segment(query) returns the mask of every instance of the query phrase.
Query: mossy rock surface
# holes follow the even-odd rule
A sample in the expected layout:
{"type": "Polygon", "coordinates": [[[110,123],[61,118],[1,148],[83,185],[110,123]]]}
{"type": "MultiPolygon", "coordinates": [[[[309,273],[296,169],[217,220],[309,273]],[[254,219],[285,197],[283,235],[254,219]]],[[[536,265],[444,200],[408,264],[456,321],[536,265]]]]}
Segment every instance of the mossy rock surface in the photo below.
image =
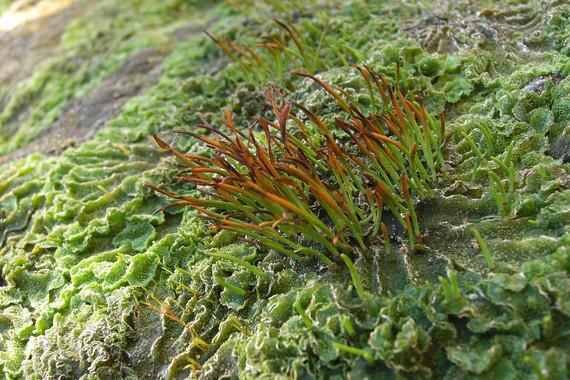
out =
{"type": "MultiPolygon", "coordinates": [[[[7,378],[370,378],[441,378],[562,379],[570,377],[570,228],[570,77],[570,12],[565,1],[506,1],[496,5],[485,1],[292,1],[46,0],[42,1],[0,1],[0,57],[8,63],[0,77],[0,372],[7,378]],[[153,215],[169,201],[143,185],[148,183],[180,195],[204,197],[195,187],[176,181],[177,163],[151,141],[154,133],[184,153],[206,156],[211,152],[199,139],[183,137],[176,142],[172,129],[196,130],[202,119],[219,128],[226,109],[231,111],[237,127],[246,130],[254,116],[268,115],[264,93],[269,81],[282,91],[287,101],[302,104],[332,126],[342,112],[335,99],[309,79],[290,72],[307,70],[324,82],[342,88],[362,109],[383,111],[371,98],[367,84],[351,63],[370,67],[412,94],[419,94],[430,114],[443,114],[452,135],[446,173],[433,183],[434,199],[413,198],[422,233],[421,250],[410,247],[407,233],[388,210],[382,218],[388,227],[391,252],[387,255],[383,239],[371,239],[351,254],[365,291],[361,299],[343,261],[332,267],[313,257],[295,261],[278,252],[241,241],[236,234],[211,227],[190,208],[174,207],[153,215]],[[285,38],[284,31],[273,19],[291,22],[315,55],[291,54],[279,64],[267,49],[255,45],[266,37],[285,38]],[[238,64],[202,31],[206,30],[219,41],[232,41],[240,49],[250,48],[269,64],[267,71],[250,70],[254,61],[238,64]],[[486,243],[497,268],[491,269],[475,230],[486,243]],[[27,15],[27,23],[6,23],[10,15],[27,15]],[[500,187],[492,171],[505,189],[505,204],[497,204],[500,187]],[[263,275],[256,275],[238,260],[254,265],[263,275]],[[399,61],[401,78],[395,80],[399,61]]],[[[340,146],[353,149],[341,131],[332,131],[340,146]]],[[[314,242],[300,241],[318,250],[325,250],[314,242]]],[[[290,52],[298,52],[289,38],[290,52]]]]}

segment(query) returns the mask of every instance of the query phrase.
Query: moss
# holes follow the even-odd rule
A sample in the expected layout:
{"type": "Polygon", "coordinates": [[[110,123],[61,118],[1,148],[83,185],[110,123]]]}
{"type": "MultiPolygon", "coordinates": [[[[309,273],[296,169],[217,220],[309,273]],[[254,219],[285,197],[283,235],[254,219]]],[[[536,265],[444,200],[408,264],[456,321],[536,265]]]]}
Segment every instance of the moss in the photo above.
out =
{"type": "MultiPolygon", "coordinates": [[[[56,156],[35,154],[3,166],[0,175],[0,368],[9,377],[131,378],[174,376],[262,378],[305,377],[541,378],[568,378],[569,259],[568,166],[563,155],[551,154],[558,143],[563,148],[568,109],[567,9],[558,1],[543,10],[538,2],[508,2],[492,9],[480,2],[434,3],[429,9],[420,2],[341,2],[325,9],[318,2],[236,2],[244,13],[223,2],[99,2],[90,13],[75,21],[63,35],[62,50],[2,98],[2,153],[23,145],[59,116],[71,97],[80,97],[117,70],[131,53],[150,46],[162,46],[165,57],[159,82],[125,105],[120,115],[86,141],[56,156]],[[453,135],[446,179],[432,185],[437,199],[415,200],[424,250],[406,250],[407,234],[388,211],[383,216],[391,249],[387,256],[382,237],[366,242],[367,249],[355,255],[355,267],[363,281],[363,300],[359,299],[346,268],[328,268],[316,259],[292,260],[272,250],[251,247],[227,232],[215,233],[191,211],[172,209],[152,217],[152,212],[166,203],[142,184],[151,183],[188,196],[203,196],[197,191],[172,182],[178,168],[149,141],[152,132],[167,136],[171,129],[190,128],[203,118],[216,127],[224,109],[232,108],[241,129],[250,116],[264,112],[259,102],[265,83],[243,83],[244,75],[207,36],[192,34],[186,42],[176,37],[205,24],[215,37],[251,47],[265,35],[280,33],[272,18],[294,23],[314,47],[328,24],[318,78],[346,89],[365,112],[372,109],[365,80],[342,62],[365,64],[394,81],[397,60],[402,57],[400,87],[422,95],[430,113],[443,112],[453,135]],[[511,212],[501,216],[491,190],[488,171],[495,173],[506,189],[511,212]],[[258,277],[236,262],[208,256],[211,252],[234,256],[255,266],[265,274],[258,277]],[[479,231],[497,266],[490,270],[472,230],[479,231]],[[149,303],[164,311],[141,285],[172,311],[178,322],[151,308],[149,303]],[[221,284],[217,279],[245,291],[243,295],[221,284]],[[492,135],[490,142],[479,125],[484,123],[492,135]],[[461,132],[482,152],[480,158],[461,132]]],[[[305,104],[331,125],[342,110],[318,86],[286,74],[278,84],[287,98],[305,104]]],[[[194,138],[173,143],[180,151],[207,156],[207,149],[194,138]]],[[[334,139],[351,152],[347,137],[334,130],[334,139]]]]}

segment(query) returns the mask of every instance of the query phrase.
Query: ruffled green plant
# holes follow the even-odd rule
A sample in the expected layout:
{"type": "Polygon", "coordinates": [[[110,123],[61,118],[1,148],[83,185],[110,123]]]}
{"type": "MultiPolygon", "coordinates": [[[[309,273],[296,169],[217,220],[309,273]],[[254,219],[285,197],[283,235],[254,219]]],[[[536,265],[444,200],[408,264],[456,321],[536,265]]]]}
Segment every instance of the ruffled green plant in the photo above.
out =
{"type": "Polygon", "coordinates": [[[442,115],[439,122],[426,112],[420,97],[417,103],[406,99],[398,87],[392,89],[385,78],[367,67],[357,67],[372,91],[371,78],[384,103],[385,114],[371,113],[366,117],[354,103],[343,99],[344,89],[335,90],[310,74],[295,73],[315,81],[334,97],[346,114],[347,119],[335,118],[335,125],[329,126],[315,114],[300,104],[287,102],[278,89],[266,90],[266,96],[275,116],[274,122],[258,116],[247,132],[242,132],[235,126],[230,112],[226,111],[222,123],[233,132],[229,135],[205,122],[198,126],[216,135],[215,139],[185,130],[174,131],[198,139],[212,150],[211,158],[179,153],[157,136],[153,136],[160,148],[168,150],[180,160],[182,168],[177,179],[197,186],[205,196],[200,198],[178,195],[152,185],[147,186],[178,201],[160,208],[157,212],[176,206],[189,206],[199,211],[199,216],[223,229],[239,233],[241,239],[282,253],[297,260],[308,254],[317,257],[327,264],[342,262],[349,268],[360,298],[365,296],[357,273],[348,254],[367,247],[366,240],[376,236],[380,228],[383,211],[386,206],[408,232],[412,248],[414,238],[421,234],[413,200],[435,196],[430,186],[445,169],[445,146],[449,141],[442,115]],[[331,129],[336,127],[345,132],[359,152],[350,153],[335,141],[331,129]],[[326,253],[308,246],[301,238],[319,243],[326,253]],[[258,125],[264,133],[255,134],[254,129],[258,125]],[[293,107],[299,110],[303,117],[292,112],[293,107]]]}

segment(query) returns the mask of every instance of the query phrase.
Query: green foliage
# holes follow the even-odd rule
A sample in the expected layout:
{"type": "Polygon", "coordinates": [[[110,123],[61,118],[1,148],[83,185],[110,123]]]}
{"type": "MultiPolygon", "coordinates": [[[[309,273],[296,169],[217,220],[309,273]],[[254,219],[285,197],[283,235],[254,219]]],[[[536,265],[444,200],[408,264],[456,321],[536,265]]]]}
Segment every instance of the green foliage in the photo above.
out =
{"type": "MultiPolygon", "coordinates": [[[[127,59],[131,53],[151,48],[168,50],[174,41],[170,33],[183,13],[190,14],[197,11],[179,1],[152,2],[144,4],[137,0],[130,0],[119,3],[101,2],[93,7],[85,17],[73,21],[63,32],[61,53],[36,63],[35,71],[32,76],[19,82],[8,92],[1,91],[0,123],[3,127],[0,133],[0,153],[8,153],[27,144],[59,117],[65,117],[62,113],[73,97],[80,97],[99,84],[107,76],[114,73],[127,59]],[[110,13],[118,16],[110,19],[110,13]]],[[[85,131],[79,131],[76,139],[81,139],[81,134],[90,134],[85,131]]],[[[73,128],[73,121],[67,123],[68,128],[73,128]]]]}
{"type": "MultiPolygon", "coordinates": [[[[418,2],[357,2],[283,2],[252,9],[246,1],[239,2],[249,16],[236,13],[230,5],[212,2],[217,11],[196,16],[188,6],[207,2],[98,2],[94,19],[82,18],[65,34],[66,47],[95,57],[84,72],[89,84],[105,79],[131,52],[145,46],[163,45],[165,55],[160,83],[126,104],[122,113],[91,140],[52,158],[37,154],[2,167],[0,171],[0,371],[10,377],[41,378],[228,377],[254,378],[305,377],[348,378],[568,378],[568,227],[570,223],[566,135],[569,60],[564,53],[567,13],[560,1],[541,11],[537,2],[507,2],[499,8],[464,2],[424,6],[418,2]],[[287,260],[280,252],[236,241],[236,232],[207,227],[194,211],[174,207],[152,217],[151,213],[164,204],[144,183],[150,183],[185,197],[216,201],[185,182],[172,181],[178,170],[170,159],[162,161],[149,136],[181,128],[216,141],[211,131],[192,129],[201,119],[228,121],[220,109],[231,109],[236,128],[249,138],[245,121],[254,114],[265,119],[274,139],[281,141],[281,126],[273,105],[264,113],[260,88],[245,83],[244,75],[205,34],[182,41],[180,31],[207,28],[214,37],[252,48],[258,56],[273,57],[268,47],[254,45],[266,34],[286,43],[281,57],[291,56],[288,68],[301,72],[306,63],[288,31],[271,20],[272,16],[294,26],[310,47],[316,50],[327,27],[316,70],[306,79],[284,73],[284,102],[273,92],[278,112],[290,102],[289,114],[301,122],[319,155],[329,157],[327,136],[297,102],[327,126],[337,147],[368,162],[354,140],[334,120],[376,123],[370,114],[399,118],[388,92],[389,86],[404,117],[410,122],[396,89],[422,113],[420,101],[410,94],[421,94],[426,113],[446,113],[446,131],[455,131],[442,151],[447,167],[440,166],[436,144],[432,144],[433,172],[420,143],[415,151],[429,179],[416,164],[416,175],[437,197],[418,195],[408,155],[402,154],[408,187],[421,234],[417,237],[400,176],[387,175],[405,211],[395,206],[404,223],[385,205],[380,223],[373,222],[381,209],[365,195],[370,182],[360,180],[364,169],[341,152],[364,190],[351,192],[354,206],[362,210],[363,249],[347,227],[335,248],[352,262],[358,277],[351,275],[343,260],[309,238],[285,236],[303,248],[312,248],[343,267],[327,266],[324,261],[284,245],[304,260],[287,260]],[[351,62],[362,62],[387,80],[385,105],[372,73],[348,67],[351,62]],[[492,256],[494,271],[475,232],[479,231],[492,256]],[[409,250],[410,232],[423,249],[409,250]],[[258,277],[243,262],[218,256],[239,258],[264,274],[258,277]],[[353,105],[364,117],[344,111],[353,105]],[[356,277],[364,289],[359,299],[356,277]],[[500,218],[498,200],[506,211],[500,218]]],[[[89,87],[72,88],[78,77],[65,71],[46,76],[40,64],[36,78],[45,78],[47,92],[33,90],[32,111],[37,104],[56,105],[50,115],[57,118],[66,95],[81,96],[89,87]],[[69,75],[69,87],[55,98],[47,99],[69,75]]],[[[168,143],[175,151],[213,159],[212,153],[198,137],[168,143]]],[[[314,165],[320,179],[335,189],[342,188],[343,175],[314,165]]],[[[311,209],[335,235],[340,230],[308,191],[311,209]]],[[[256,142],[268,154],[266,133],[258,120],[252,131],[256,142]]],[[[285,125],[292,138],[303,139],[299,125],[291,116],[285,125]]],[[[387,137],[406,147],[406,142],[379,122],[387,137]]],[[[284,157],[276,141],[270,141],[276,159],[284,157]]],[[[0,103],[5,106],[11,97],[2,89],[0,103]]],[[[386,149],[402,149],[383,141],[386,149]]],[[[374,165],[370,171],[384,178],[374,165]]],[[[442,126],[436,118],[433,132],[442,126]]],[[[360,140],[363,135],[347,127],[360,140]]],[[[211,209],[227,218],[226,211],[211,209]]]]}
{"type": "Polygon", "coordinates": [[[394,296],[368,295],[363,303],[356,305],[341,291],[327,284],[315,284],[301,291],[296,305],[303,308],[305,315],[282,312],[292,308],[290,296],[281,296],[272,300],[263,317],[272,323],[260,327],[254,338],[236,347],[237,352],[247,352],[247,362],[255,365],[255,369],[247,371],[247,379],[264,374],[295,374],[297,360],[308,355],[316,357],[309,367],[304,367],[307,374],[345,375],[359,373],[363,375],[381,374],[388,376],[397,370],[406,377],[423,376],[432,377],[457,376],[503,376],[509,378],[519,371],[531,370],[530,365],[518,359],[530,343],[535,358],[539,358],[538,353],[547,354],[550,360],[537,362],[538,369],[551,373],[567,373],[566,365],[557,361],[565,357],[556,338],[547,336],[549,330],[542,329],[545,311],[550,317],[564,318],[560,313],[564,309],[550,296],[560,299],[568,279],[561,260],[554,262],[541,261],[523,266],[521,274],[501,275],[487,279],[478,279],[461,291],[460,296],[447,301],[441,288],[411,286],[394,296]],[[349,318],[358,334],[350,335],[343,332],[341,321],[349,318]],[[326,351],[318,342],[326,337],[333,340],[336,351],[326,351]],[[548,279],[556,283],[547,294],[540,295],[540,285],[548,279]],[[275,348],[278,341],[281,345],[281,360],[277,360],[275,348]],[[327,364],[335,360],[340,364],[332,368],[327,364]],[[546,348],[539,349],[537,342],[544,342],[546,348]],[[270,366],[262,366],[266,360],[274,364],[270,366]],[[452,322],[457,318],[464,322],[459,324],[452,322]],[[485,338],[492,332],[493,339],[485,338]]]}
{"type": "Polygon", "coordinates": [[[334,67],[335,63],[332,59],[338,61],[339,57],[346,63],[339,50],[330,48],[326,49],[326,54],[322,53],[327,33],[327,25],[325,24],[320,36],[318,44],[309,44],[303,35],[315,27],[307,26],[299,31],[292,23],[287,23],[274,19],[275,23],[282,29],[280,34],[264,36],[262,41],[255,45],[263,50],[257,53],[250,47],[241,48],[231,41],[227,40],[218,40],[206,32],[209,36],[238,65],[245,76],[245,81],[250,84],[264,83],[270,80],[285,82],[285,77],[291,70],[302,69],[310,73],[314,73],[334,67]],[[335,53],[340,55],[331,57],[335,53]]]}
{"type": "MultiPolygon", "coordinates": [[[[276,89],[282,105],[277,106],[273,93],[266,89],[266,96],[275,114],[275,123],[258,116],[255,122],[263,128],[264,134],[256,138],[251,125],[247,136],[237,129],[228,110],[222,123],[232,131],[233,138],[205,122],[199,126],[218,136],[217,141],[182,129],[175,131],[197,138],[215,152],[213,158],[181,154],[155,135],[157,145],[177,157],[184,169],[178,173],[178,180],[210,188],[216,192],[205,191],[212,199],[197,198],[174,194],[151,185],[146,186],[179,201],[161,208],[157,212],[176,206],[189,206],[199,211],[202,218],[216,223],[220,228],[248,236],[256,243],[298,259],[298,253],[317,256],[331,266],[331,260],[315,250],[298,244],[295,237],[301,235],[322,245],[335,257],[341,256],[338,250],[349,252],[353,250],[350,238],[355,239],[361,249],[365,249],[364,239],[367,226],[373,226],[371,238],[379,231],[384,204],[388,206],[394,215],[408,231],[412,248],[420,231],[410,190],[421,198],[434,195],[427,182],[436,181],[437,173],[445,170],[444,148],[449,142],[450,134],[446,134],[443,115],[438,126],[433,116],[426,113],[420,98],[420,105],[405,99],[399,88],[392,90],[385,78],[367,67],[363,69],[356,66],[366,81],[373,102],[372,79],[386,108],[391,107],[385,115],[372,113],[367,117],[352,103],[345,101],[338,92],[310,74],[298,74],[313,79],[335,98],[340,106],[351,118],[347,121],[335,118],[336,126],[354,141],[360,151],[354,155],[338,146],[333,137],[334,131],[311,111],[297,103],[292,104],[304,113],[313,125],[308,125],[292,113],[291,106],[276,89]],[[333,226],[326,225],[312,205],[313,199],[319,203],[333,226]],[[356,198],[367,198],[368,205],[357,205],[356,198]],[[318,172],[329,169],[331,173],[326,178],[318,172]],[[294,133],[288,125],[298,126],[294,133]],[[320,144],[323,136],[327,144],[320,144]],[[418,151],[425,155],[420,160],[418,151]]],[[[351,270],[361,298],[362,292],[355,270],[351,270]]],[[[343,259],[349,267],[350,259],[344,254],[343,259]]],[[[339,88],[339,92],[349,95],[346,91],[339,88]]]]}

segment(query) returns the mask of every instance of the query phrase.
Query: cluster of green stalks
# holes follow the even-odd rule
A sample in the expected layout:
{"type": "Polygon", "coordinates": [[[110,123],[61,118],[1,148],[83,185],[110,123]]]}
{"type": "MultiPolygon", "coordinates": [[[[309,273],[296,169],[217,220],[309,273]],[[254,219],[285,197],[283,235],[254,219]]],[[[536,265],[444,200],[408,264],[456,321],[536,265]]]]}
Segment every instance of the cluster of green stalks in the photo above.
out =
{"type": "Polygon", "coordinates": [[[260,22],[264,21],[266,13],[279,13],[288,15],[292,13],[303,14],[314,14],[318,8],[325,9],[323,6],[330,8],[337,7],[340,2],[336,0],[255,0],[225,0],[223,1],[240,12],[247,15],[260,22]]]}
{"type": "Polygon", "coordinates": [[[327,26],[322,30],[307,24],[303,32],[320,36],[319,43],[315,46],[307,41],[306,37],[291,23],[286,23],[275,19],[273,20],[279,27],[280,33],[264,36],[260,42],[256,43],[257,51],[247,46],[241,47],[229,40],[219,40],[207,32],[206,33],[240,68],[244,74],[246,82],[251,84],[264,83],[270,80],[279,80],[280,83],[284,83],[286,73],[293,69],[302,70],[307,73],[315,73],[336,66],[337,57],[342,64],[348,66],[344,53],[355,54],[354,50],[344,43],[327,37],[327,26]]]}
{"type": "Polygon", "coordinates": [[[473,170],[472,179],[474,181],[478,171],[480,162],[488,162],[488,158],[498,165],[499,169],[508,177],[507,186],[504,185],[499,175],[492,170],[487,171],[489,179],[489,188],[497,205],[499,216],[508,217],[511,213],[512,209],[511,205],[514,193],[516,189],[516,183],[514,163],[511,160],[514,142],[509,145],[505,156],[502,160],[497,157],[493,156],[494,148],[492,133],[485,121],[477,124],[478,129],[480,129],[487,143],[488,148],[484,155],[468,134],[462,132],[462,134],[473,153],[478,159],[473,170]]]}
{"type": "Polygon", "coordinates": [[[382,220],[383,209],[389,209],[408,232],[410,246],[414,248],[414,238],[421,235],[413,200],[435,197],[430,186],[445,169],[445,155],[451,134],[446,134],[443,116],[438,120],[426,112],[420,97],[408,101],[396,84],[393,89],[384,77],[368,67],[357,67],[369,88],[371,100],[375,101],[375,86],[382,100],[384,113],[376,113],[378,105],[366,116],[344,89],[334,89],[310,74],[294,73],[312,79],[334,98],[347,118],[336,118],[334,125],[329,125],[308,109],[298,103],[288,103],[276,88],[265,90],[268,104],[273,110],[274,121],[258,116],[247,132],[242,132],[235,126],[230,111],[225,111],[226,118],[220,121],[232,132],[227,134],[204,121],[199,127],[213,134],[215,139],[182,129],[174,132],[195,137],[212,149],[212,157],[182,154],[154,135],[159,147],[169,151],[180,160],[182,168],[177,179],[197,186],[207,197],[200,198],[178,195],[151,185],[145,185],[178,201],[156,210],[156,212],[175,206],[189,206],[199,211],[201,217],[222,229],[235,232],[244,240],[282,253],[297,260],[307,255],[316,256],[328,265],[333,265],[333,260],[342,260],[351,272],[358,294],[362,297],[362,288],[352,261],[346,254],[356,251],[355,247],[367,248],[366,240],[376,237],[382,228],[388,251],[387,229],[382,220]],[[332,131],[350,140],[351,153],[336,142],[332,131]],[[327,253],[307,246],[307,241],[317,242],[327,253]]]}

